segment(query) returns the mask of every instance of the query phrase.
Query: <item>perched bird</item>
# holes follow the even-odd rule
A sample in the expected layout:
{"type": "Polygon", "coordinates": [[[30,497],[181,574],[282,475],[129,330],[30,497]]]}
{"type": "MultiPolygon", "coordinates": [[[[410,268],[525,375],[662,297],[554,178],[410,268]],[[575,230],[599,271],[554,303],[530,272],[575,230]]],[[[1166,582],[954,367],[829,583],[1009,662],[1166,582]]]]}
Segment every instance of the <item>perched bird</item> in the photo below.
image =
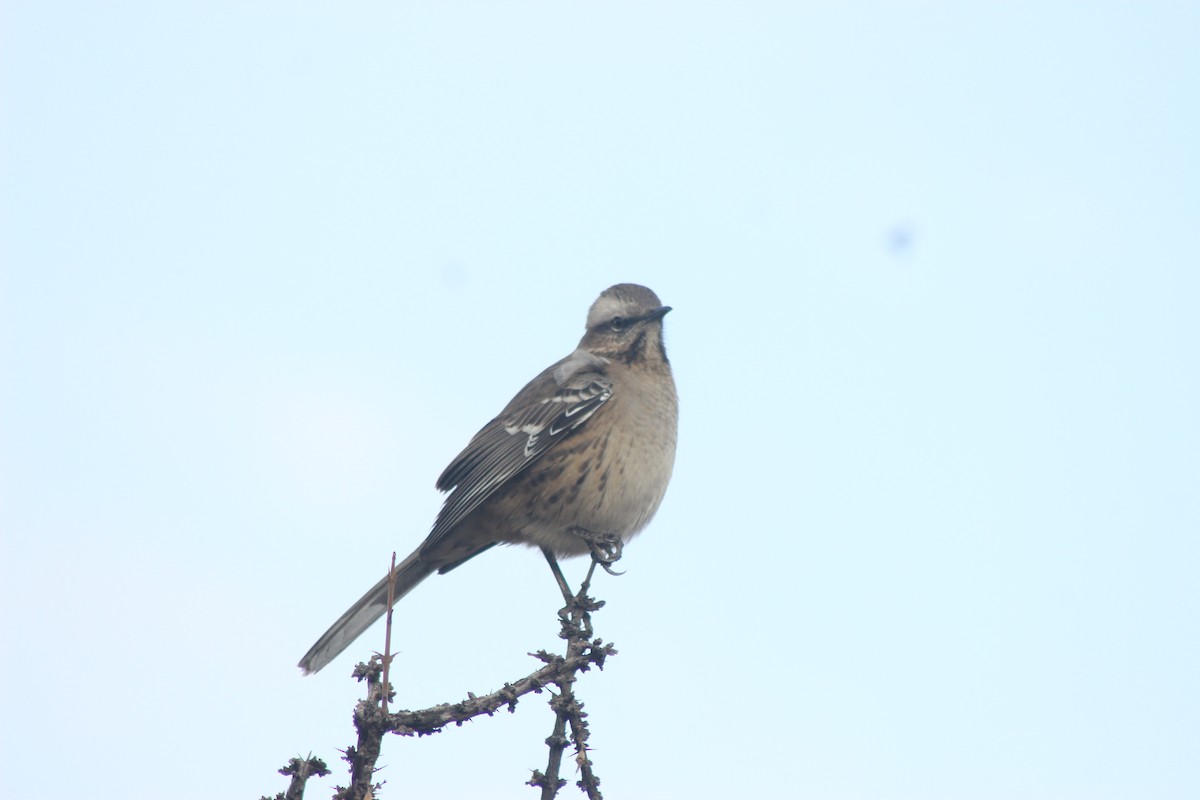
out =
{"type": "MultiPolygon", "coordinates": [[[[620,545],[642,530],[658,509],[671,476],[675,455],[678,406],[675,385],[663,343],[663,316],[670,311],[648,287],[621,283],[605,290],[589,309],[585,333],[575,350],[530,381],[491,422],[484,426],[439,477],[436,488],[449,493],[426,540],[396,567],[395,598],[399,600],[433,572],[445,573],[496,544],[523,544],[542,548],[549,556],[568,557],[595,551],[589,540],[606,537],[620,545]]],[[[389,579],[386,575],[323,634],[298,663],[307,675],[324,668],[386,611],[389,579]]]]}

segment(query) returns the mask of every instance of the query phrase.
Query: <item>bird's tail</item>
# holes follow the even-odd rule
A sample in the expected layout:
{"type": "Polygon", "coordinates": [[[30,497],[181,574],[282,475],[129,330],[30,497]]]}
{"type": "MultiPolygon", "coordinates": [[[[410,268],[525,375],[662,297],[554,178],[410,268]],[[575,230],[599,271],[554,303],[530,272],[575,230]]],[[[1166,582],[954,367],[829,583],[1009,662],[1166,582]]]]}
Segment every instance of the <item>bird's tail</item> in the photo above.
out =
{"type": "MultiPolygon", "coordinates": [[[[315,673],[327,665],[352,643],[386,611],[388,595],[388,576],[385,576],[329,628],[308,651],[298,664],[305,674],[315,673]]],[[[399,600],[435,571],[436,567],[420,559],[418,552],[414,552],[396,567],[394,600],[399,600]]]]}

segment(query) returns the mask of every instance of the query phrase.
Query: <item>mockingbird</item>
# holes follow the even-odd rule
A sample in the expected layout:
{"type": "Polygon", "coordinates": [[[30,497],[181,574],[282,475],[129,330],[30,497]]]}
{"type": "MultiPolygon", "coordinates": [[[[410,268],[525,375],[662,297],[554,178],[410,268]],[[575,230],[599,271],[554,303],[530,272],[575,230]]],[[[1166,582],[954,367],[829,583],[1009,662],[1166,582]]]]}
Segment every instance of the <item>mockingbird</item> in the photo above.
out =
{"type": "MultiPolygon", "coordinates": [[[[443,574],[498,543],[538,546],[551,558],[596,553],[602,562],[648,523],[660,505],[671,475],[675,455],[678,405],[675,386],[663,342],[662,318],[669,310],[650,289],[634,284],[619,284],[606,289],[589,309],[585,334],[574,351],[529,382],[490,423],[484,426],[439,477],[436,488],[449,493],[426,540],[396,568],[395,599],[400,599],[434,572],[443,574]]],[[[389,579],[385,576],[324,633],[298,663],[307,675],[325,667],[386,611],[389,579]]]]}

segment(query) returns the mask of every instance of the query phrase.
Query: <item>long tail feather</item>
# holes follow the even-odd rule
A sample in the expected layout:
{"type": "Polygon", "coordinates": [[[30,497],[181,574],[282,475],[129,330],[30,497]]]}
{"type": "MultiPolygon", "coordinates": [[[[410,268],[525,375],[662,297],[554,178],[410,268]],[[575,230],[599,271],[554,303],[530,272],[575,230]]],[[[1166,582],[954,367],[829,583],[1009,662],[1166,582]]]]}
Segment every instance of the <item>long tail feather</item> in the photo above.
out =
{"type": "MultiPolygon", "coordinates": [[[[306,675],[315,673],[327,665],[350,645],[386,611],[389,578],[385,576],[325,632],[301,659],[298,665],[306,675]]],[[[395,601],[399,600],[435,571],[434,567],[420,560],[417,553],[412,553],[396,568],[395,601]]]]}

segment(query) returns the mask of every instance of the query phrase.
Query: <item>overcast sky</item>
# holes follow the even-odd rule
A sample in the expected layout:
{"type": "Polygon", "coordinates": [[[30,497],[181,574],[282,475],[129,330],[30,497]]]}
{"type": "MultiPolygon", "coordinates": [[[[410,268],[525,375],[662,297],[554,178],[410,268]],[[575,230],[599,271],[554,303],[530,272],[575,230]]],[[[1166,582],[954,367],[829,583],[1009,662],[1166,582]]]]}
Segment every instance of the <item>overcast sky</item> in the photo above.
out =
{"type": "MultiPolygon", "coordinates": [[[[596,631],[621,653],[577,687],[592,717],[596,767],[608,798],[800,797],[833,800],[1200,797],[1200,424],[1200,5],[1180,3],[542,3],[6,2],[0,12],[0,643],[0,796],[255,798],[287,787],[275,770],[298,753],[324,756],[336,774],[309,784],[312,798],[347,780],[337,752],[354,741],[352,665],[383,645],[380,626],[319,675],[302,679],[294,664],[317,636],[429,528],[441,500],[432,485],[443,467],[531,376],[575,347],[591,300],[613,282],[643,282],[676,309],[665,322],[681,400],[678,461],[671,490],[650,529],[626,549],[623,578],[599,578],[596,631]]],[[[492,690],[538,666],[525,653],[556,645],[556,587],[536,552],[500,548],[415,590],[396,611],[398,706],[414,708],[492,690]]],[[[387,796],[530,798],[529,769],[544,768],[552,715],[540,699],[429,739],[385,741],[387,796]]]]}

